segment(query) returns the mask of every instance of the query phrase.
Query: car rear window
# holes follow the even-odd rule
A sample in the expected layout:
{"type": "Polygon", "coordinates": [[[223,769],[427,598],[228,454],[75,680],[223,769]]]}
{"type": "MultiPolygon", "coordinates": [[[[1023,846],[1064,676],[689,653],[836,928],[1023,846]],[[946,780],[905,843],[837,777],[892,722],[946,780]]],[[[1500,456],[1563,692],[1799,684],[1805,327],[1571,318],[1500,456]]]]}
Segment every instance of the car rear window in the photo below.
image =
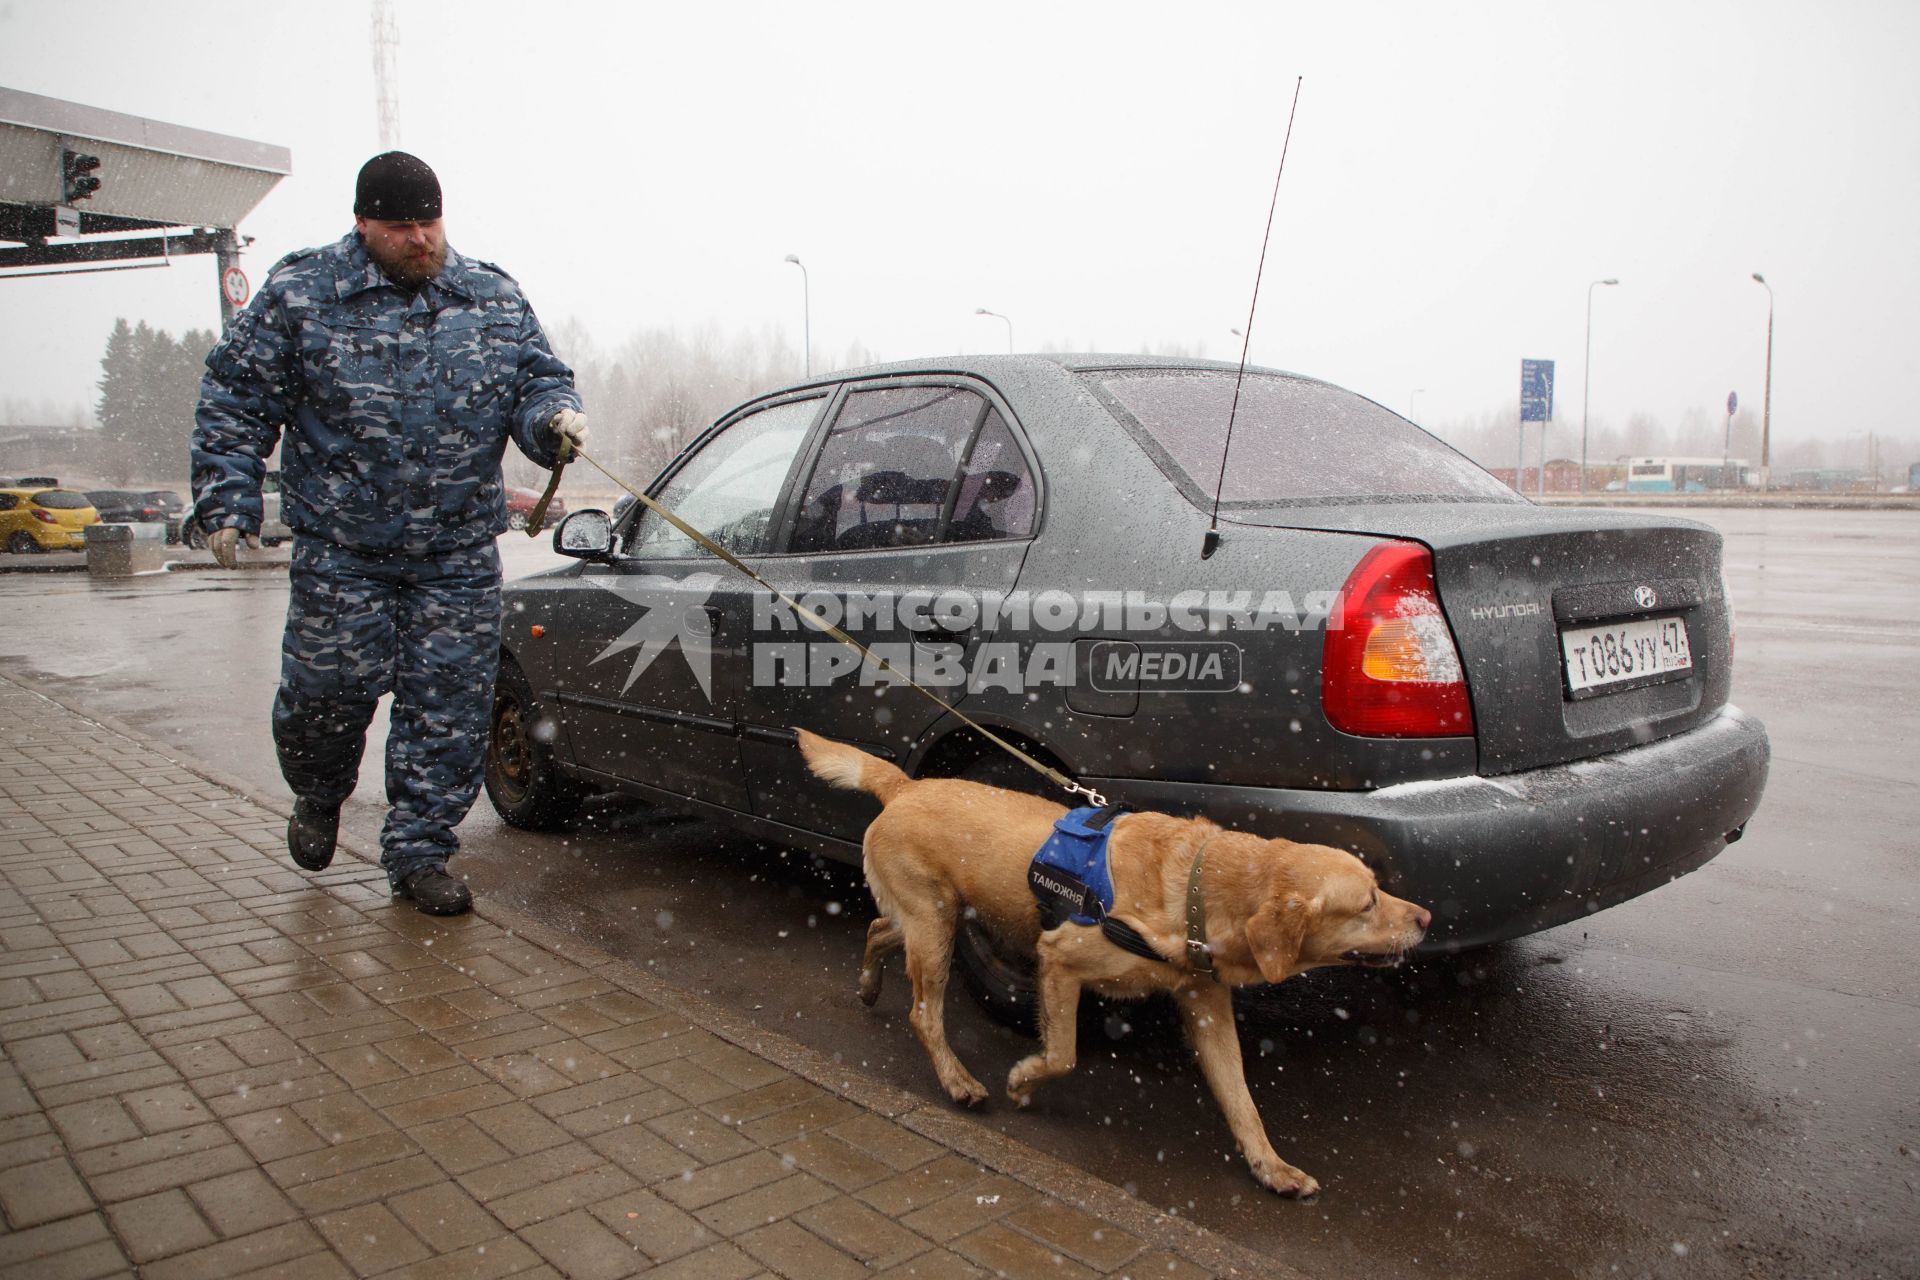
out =
{"type": "MultiPolygon", "coordinates": [[[[1230,504],[1397,501],[1522,502],[1520,497],[1472,461],[1412,423],[1358,395],[1327,384],[1282,375],[1248,374],[1241,385],[1221,503],[1230,504]]],[[[1165,470],[1210,503],[1221,475],[1222,449],[1235,392],[1236,373],[1224,370],[1149,369],[1094,371],[1084,374],[1098,398],[1149,447],[1165,470]]]]}
{"type": "Polygon", "coordinates": [[[46,490],[32,494],[31,501],[44,508],[69,510],[90,508],[94,505],[86,494],[74,491],[54,490],[46,490]]]}

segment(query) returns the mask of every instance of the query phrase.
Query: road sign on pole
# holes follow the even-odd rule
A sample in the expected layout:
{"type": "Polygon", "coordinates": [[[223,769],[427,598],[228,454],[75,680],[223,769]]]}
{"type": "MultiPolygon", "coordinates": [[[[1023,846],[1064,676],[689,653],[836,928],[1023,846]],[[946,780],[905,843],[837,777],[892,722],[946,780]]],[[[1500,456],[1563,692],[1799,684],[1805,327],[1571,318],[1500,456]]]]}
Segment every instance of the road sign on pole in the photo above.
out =
{"type": "Polygon", "coordinates": [[[1736,486],[1730,477],[1731,473],[1730,457],[1731,429],[1738,402],[1737,392],[1730,391],[1727,401],[1727,414],[1726,427],[1723,439],[1723,458],[1722,471],[1719,483],[1721,487],[1732,488],[1736,486]]]}
{"type": "Polygon", "coordinates": [[[1521,409],[1514,481],[1515,491],[1524,492],[1524,445],[1525,423],[1538,421],[1543,424],[1541,453],[1542,461],[1540,484],[1544,488],[1545,437],[1544,424],[1551,420],[1554,362],[1550,360],[1522,359],[1521,409]]]}
{"type": "Polygon", "coordinates": [[[1549,422],[1552,417],[1554,362],[1550,360],[1522,359],[1521,422],[1549,422]]]}
{"type": "Polygon", "coordinates": [[[244,306],[249,296],[249,283],[243,270],[235,266],[226,268],[221,274],[221,281],[224,298],[234,307],[244,306]]]}

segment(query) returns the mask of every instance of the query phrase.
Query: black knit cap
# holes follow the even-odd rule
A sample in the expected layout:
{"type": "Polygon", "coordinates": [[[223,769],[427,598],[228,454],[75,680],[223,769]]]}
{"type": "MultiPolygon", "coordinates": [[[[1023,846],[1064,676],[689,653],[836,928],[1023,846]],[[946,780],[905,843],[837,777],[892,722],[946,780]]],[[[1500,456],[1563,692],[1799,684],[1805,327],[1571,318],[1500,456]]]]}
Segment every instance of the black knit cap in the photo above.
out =
{"type": "Polygon", "coordinates": [[[353,213],[357,216],[387,221],[431,221],[442,217],[441,189],[434,171],[419,158],[401,151],[389,151],[371,158],[359,172],[353,213]]]}

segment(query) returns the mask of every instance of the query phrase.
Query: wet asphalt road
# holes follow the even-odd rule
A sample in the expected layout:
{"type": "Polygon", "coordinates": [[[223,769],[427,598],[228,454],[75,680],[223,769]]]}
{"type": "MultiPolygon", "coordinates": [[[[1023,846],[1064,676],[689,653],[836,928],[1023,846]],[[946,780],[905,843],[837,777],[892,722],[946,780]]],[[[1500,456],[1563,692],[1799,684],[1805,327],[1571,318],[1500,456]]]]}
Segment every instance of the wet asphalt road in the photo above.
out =
{"type": "MultiPolygon", "coordinates": [[[[1771,784],[1747,837],[1695,875],[1591,919],[1472,957],[1389,975],[1321,973],[1290,982],[1273,1005],[1242,1009],[1251,1088],[1279,1152],[1326,1184],[1315,1203],[1280,1202],[1251,1182],[1169,1019],[1149,1007],[1119,1011],[1083,1035],[1081,1070],[1022,1114],[996,1101],[978,1119],[1318,1277],[1920,1276],[1920,931],[1912,811],[1920,782],[1920,513],[1738,510],[1703,514],[1726,534],[1737,621],[1735,700],[1767,721],[1775,749],[1771,784]]],[[[897,968],[875,1011],[852,996],[869,906],[857,874],[628,802],[597,803],[578,832],[533,837],[504,828],[483,799],[463,828],[463,868],[479,891],[581,935],[873,1075],[933,1097],[938,1087],[905,1021],[905,984],[897,968]]],[[[286,592],[281,573],[174,573],[111,584],[76,575],[0,575],[0,666],[76,704],[116,717],[273,795],[281,791],[266,725],[286,592]]],[[[956,984],[948,1005],[955,1048],[983,1080],[1001,1077],[1031,1043],[982,1019],[956,984]]],[[[383,813],[377,736],[345,823],[371,845],[383,813]]],[[[510,576],[555,562],[543,544],[506,536],[510,576]]]]}

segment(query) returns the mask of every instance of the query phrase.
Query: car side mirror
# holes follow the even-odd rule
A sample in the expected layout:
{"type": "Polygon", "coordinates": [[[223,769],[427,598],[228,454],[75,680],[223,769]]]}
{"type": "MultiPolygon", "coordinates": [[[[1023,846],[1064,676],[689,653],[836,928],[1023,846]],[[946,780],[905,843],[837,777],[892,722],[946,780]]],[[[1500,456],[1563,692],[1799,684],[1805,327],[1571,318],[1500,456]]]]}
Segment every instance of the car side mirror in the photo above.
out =
{"type": "Polygon", "coordinates": [[[553,537],[553,550],[559,554],[589,560],[610,558],[613,544],[613,522],[609,514],[597,509],[584,509],[569,514],[555,529],[553,537]]]}

